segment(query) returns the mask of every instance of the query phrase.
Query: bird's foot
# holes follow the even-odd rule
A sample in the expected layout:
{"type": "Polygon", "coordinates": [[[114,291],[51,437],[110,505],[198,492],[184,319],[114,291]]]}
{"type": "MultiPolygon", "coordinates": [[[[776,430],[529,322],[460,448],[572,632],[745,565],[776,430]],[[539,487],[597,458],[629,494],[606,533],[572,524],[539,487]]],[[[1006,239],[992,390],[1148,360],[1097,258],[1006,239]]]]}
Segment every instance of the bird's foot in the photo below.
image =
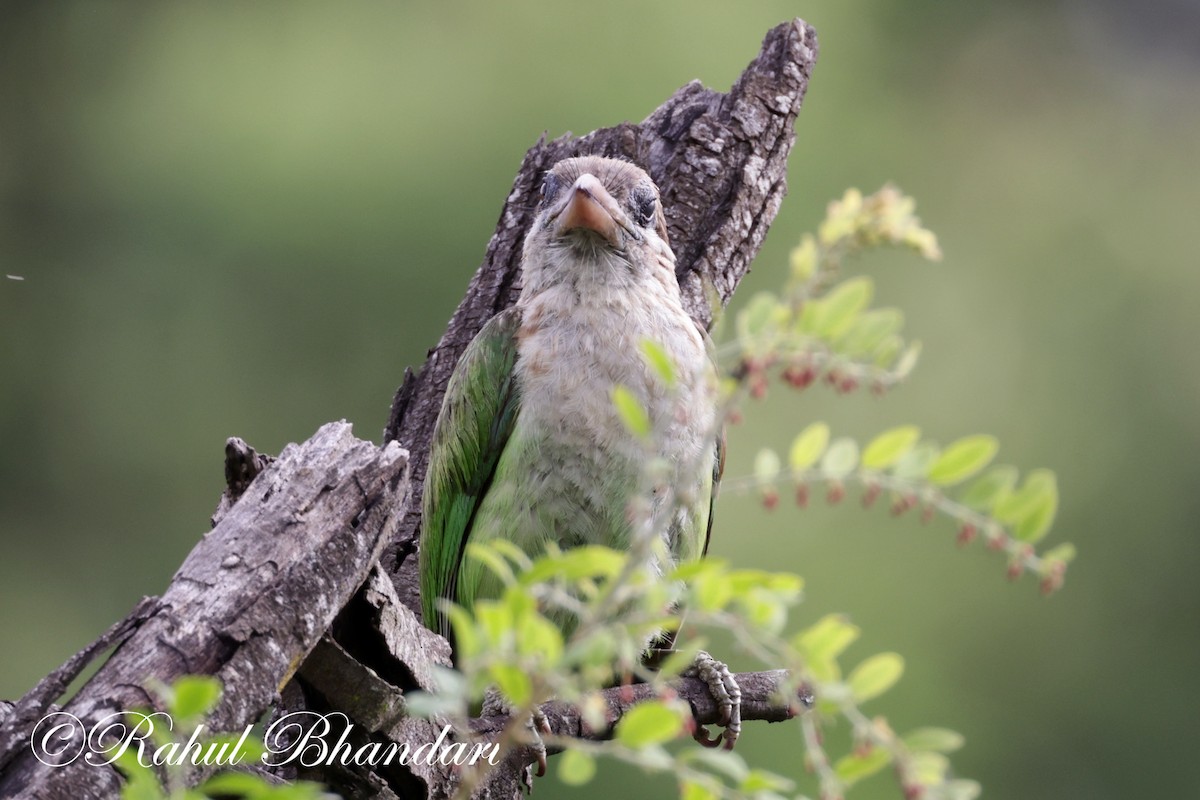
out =
{"type": "Polygon", "coordinates": [[[719,723],[725,729],[720,735],[714,738],[709,737],[707,729],[703,726],[698,727],[693,735],[697,742],[707,747],[715,747],[722,744],[725,750],[732,750],[740,735],[741,725],[741,688],[726,664],[713,658],[709,653],[700,650],[691,666],[681,674],[686,677],[696,677],[705,682],[718,706],[721,716],[719,723]]]}
{"type": "MultiPolygon", "coordinates": [[[[530,742],[526,745],[533,758],[522,770],[522,784],[528,794],[532,794],[534,777],[543,777],[547,770],[547,750],[541,734],[552,733],[547,717],[539,708],[535,708],[525,722],[529,730],[530,742]]],[[[485,692],[482,713],[486,716],[513,715],[515,710],[498,690],[490,689],[485,692]]]]}

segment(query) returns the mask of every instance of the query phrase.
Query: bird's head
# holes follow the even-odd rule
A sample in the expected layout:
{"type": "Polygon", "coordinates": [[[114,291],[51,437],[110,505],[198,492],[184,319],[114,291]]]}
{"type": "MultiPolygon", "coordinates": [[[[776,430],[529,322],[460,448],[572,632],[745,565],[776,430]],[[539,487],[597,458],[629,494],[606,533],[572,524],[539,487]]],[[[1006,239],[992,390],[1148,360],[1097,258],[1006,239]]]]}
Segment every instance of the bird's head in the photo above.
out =
{"type": "Polygon", "coordinates": [[[665,219],[657,187],[644,171],[630,162],[595,155],[561,160],[545,174],[538,215],[526,238],[524,254],[525,283],[555,283],[571,277],[570,272],[582,269],[603,281],[610,272],[630,274],[639,271],[660,271],[673,279],[674,257],[668,244],[665,219]]]}

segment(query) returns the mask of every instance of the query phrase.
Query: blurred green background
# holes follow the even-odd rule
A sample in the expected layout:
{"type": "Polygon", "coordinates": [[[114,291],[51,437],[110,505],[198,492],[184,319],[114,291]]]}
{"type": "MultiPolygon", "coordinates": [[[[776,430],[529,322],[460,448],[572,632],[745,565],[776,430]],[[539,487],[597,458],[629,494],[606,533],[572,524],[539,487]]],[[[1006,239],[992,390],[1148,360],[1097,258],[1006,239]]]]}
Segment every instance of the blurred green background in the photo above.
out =
{"type": "MultiPolygon", "coordinates": [[[[772,24],[800,15],[818,27],[822,52],[798,126],[787,200],[740,298],[782,282],[788,250],[848,185],[871,191],[889,179],[917,197],[919,214],[940,237],[947,258],[936,267],[893,253],[860,264],[878,280],[877,302],[902,307],[926,352],[912,380],[883,399],[813,390],[756,405],[732,435],[728,475],[745,475],[760,444],[782,443],[813,418],[860,438],[907,421],[943,442],[979,430],[999,435],[1005,462],[1056,469],[1064,502],[1050,544],[1073,539],[1082,551],[1061,594],[1044,600],[1030,581],[1007,585],[1002,558],[953,546],[952,528],[855,508],[762,511],[752,498],[728,496],[720,503],[714,551],[740,565],[799,571],[809,581],[801,622],[843,610],[866,630],[849,659],[888,649],[906,654],[907,679],[866,710],[887,715],[898,729],[937,723],[966,733],[957,769],[984,782],[987,798],[1108,798],[1200,796],[1194,758],[1200,710],[1200,545],[1196,536],[1200,381],[1196,226],[1200,192],[1200,12],[1192,2],[943,3],[882,0],[621,3],[157,4],[7,2],[0,14],[0,276],[0,318],[0,697],[14,698],[128,610],[141,595],[158,593],[202,533],[222,485],[222,445],[231,434],[273,453],[331,419],[348,418],[361,436],[377,440],[404,366],[422,362],[476,268],[524,150],[542,133],[580,132],[645,115],[687,79],[727,89],[772,24]]],[[[801,745],[795,728],[751,724],[742,750],[754,762],[796,776],[801,745]]],[[[610,767],[581,796],[646,796],[671,784],[610,767]]],[[[888,777],[874,777],[857,797],[896,797],[888,777]]]]}

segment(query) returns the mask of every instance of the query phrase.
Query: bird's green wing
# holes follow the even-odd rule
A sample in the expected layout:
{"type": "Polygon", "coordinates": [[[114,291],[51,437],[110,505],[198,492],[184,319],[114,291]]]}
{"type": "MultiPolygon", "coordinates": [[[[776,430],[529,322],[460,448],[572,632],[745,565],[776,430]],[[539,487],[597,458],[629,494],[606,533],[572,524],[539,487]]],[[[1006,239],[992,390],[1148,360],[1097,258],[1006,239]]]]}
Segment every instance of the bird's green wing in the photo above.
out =
{"type": "Polygon", "coordinates": [[[466,349],[452,374],[433,436],[425,482],[419,558],[420,589],[425,625],[449,638],[449,622],[437,610],[438,598],[456,599],[458,575],[475,515],[492,480],[496,466],[513,428],[519,406],[514,366],[517,358],[516,335],[521,319],[519,310],[511,308],[491,318],[466,349]]]}
{"type": "Polygon", "coordinates": [[[705,521],[705,532],[701,552],[702,557],[706,555],[710,543],[713,523],[715,502],[718,492],[719,484],[722,477],[725,463],[726,445],[725,432],[723,428],[718,432],[715,443],[713,467],[711,481],[709,488],[709,501],[707,517],[705,521]]]}
{"type": "MultiPolygon", "coordinates": [[[[709,498],[706,517],[702,519],[697,527],[704,530],[703,539],[700,543],[700,553],[702,557],[706,555],[710,543],[714,513],[714,506],[725,465],[726,441],[724,423],[723,419],[717,421],[718,427],[715,437],[711,478],[711,482],[708,486],[709,498]]],[[[709,361],[714,374],[719,374],[716,348],[711,338],[706,330],[699,328],[705,345],[709,361]]]]}

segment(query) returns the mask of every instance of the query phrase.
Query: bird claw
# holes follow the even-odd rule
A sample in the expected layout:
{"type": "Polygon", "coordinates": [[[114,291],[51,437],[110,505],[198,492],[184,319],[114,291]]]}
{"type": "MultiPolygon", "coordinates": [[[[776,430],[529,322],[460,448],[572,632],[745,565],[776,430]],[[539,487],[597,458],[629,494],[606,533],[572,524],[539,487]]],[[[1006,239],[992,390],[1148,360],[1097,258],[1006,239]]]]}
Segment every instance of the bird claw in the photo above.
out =
{"type": "MultiPolygon", "coordinates": [[[[547,749],[541,735],[553,733],[548,718],[540,708],[535,708],[526,720],[525,724],[529,731],[531,741],[527,746],[534,759],[521,770],[521,783],[527,794],[532,794],[534,778],[544,777],[547,771],[547,749]]],[[[511,716],[515,711],[498,690],[490,689],[485,692],[483,707],[483,713],[488,716],[503,714],[511,716]]]]}
{"type": "Polygon", "coordinates": [[[741,730],[741,689],[727,665],[715,659],[705,651],[699,651],[691,667],[683,672],[683,676],[696,677],[705,682],[719,709],[720,715],[719,724],[725,729],[717,738],[711,738],[705,726],[699,726],[693,735],[696,741],[706,747],[716,747],[721,744],[727,750],[733,750],[741,730]]]}
{"type": "Polygon", "coordinates": [[[547,771],[547,750],[541,734],[548,734],[552,732],[546,715],[539,709],[535,708],[525,723],[529,729],[532,740],[528,747],[533,753],[534,760],[523,768],[521,772],[521,781],[523,789],[528,796],[533,793],[533,779],[544,777],[547,771]]]}

